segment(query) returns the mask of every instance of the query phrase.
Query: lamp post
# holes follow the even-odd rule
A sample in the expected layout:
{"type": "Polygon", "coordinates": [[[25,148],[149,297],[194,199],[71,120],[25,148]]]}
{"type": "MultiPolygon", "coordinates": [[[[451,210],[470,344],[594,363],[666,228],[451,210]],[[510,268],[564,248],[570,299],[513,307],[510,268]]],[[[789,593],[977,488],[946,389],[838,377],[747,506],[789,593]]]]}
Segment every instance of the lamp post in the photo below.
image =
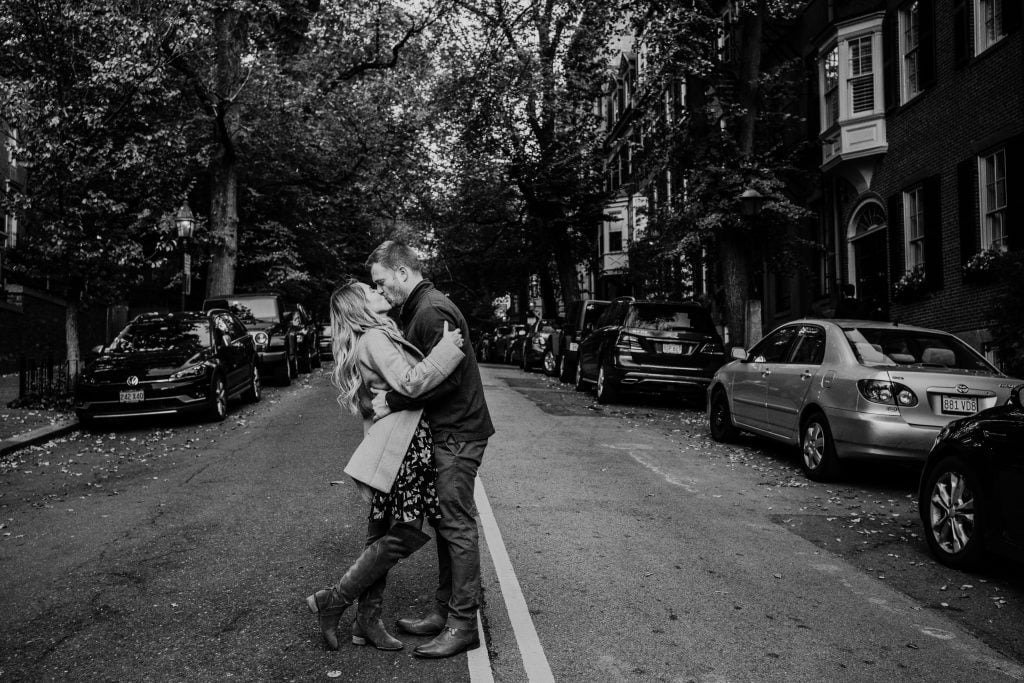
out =
{"type": "Polygon", "coordinates": [[[186,310],[186,298],[191,292],[191,262],[190,255],[187,250],[189,241],[193,236],[196,220],[187,202],[179,210],[174,218],[183,255],[183,277],[181,297],[181,311],[186,310]]]}
{"type": "MultiPolygon", "coordinates": [[[[751,298],[749,291],[744,294],[746,298],[744,316],[745,339],[744,344],[748,349],[761,338],[763,315],[761,297],[751,298]]],[[[745,220],[752,222],[761,212],[767,198],[754,188],[746,188],[739,197],[740,211],[745,220]]],[[[762,259],[762,270],[761,274],[762,282],[758,284],[757,290],[763,295],[764,291],[764,280],[766,274],[764,261],[762,259]]]]}

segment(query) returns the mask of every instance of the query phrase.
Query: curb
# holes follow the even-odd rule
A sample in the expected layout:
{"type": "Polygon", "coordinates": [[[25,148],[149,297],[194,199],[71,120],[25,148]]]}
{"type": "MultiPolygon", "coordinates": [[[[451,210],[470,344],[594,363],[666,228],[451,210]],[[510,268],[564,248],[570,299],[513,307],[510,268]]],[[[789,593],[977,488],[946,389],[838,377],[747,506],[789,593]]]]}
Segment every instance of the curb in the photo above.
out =
{"type": "Polygon", "coordinates": [[[8,453],[26,447],[39,444],[77,430],[81,427],[77,421],[63,421],[0,441],[0,455],[8,453]]]}

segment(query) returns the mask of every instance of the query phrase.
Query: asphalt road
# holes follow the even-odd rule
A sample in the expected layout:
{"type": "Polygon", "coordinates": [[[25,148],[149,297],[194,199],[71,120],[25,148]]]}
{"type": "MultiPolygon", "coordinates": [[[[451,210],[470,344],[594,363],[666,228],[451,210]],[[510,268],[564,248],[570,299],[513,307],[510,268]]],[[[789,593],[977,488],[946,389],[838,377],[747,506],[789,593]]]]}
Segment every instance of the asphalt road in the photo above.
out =
{"type": "MultiPolygon", "coordinates": [[[[698,410],[671,402],[637,401],[607,408],[549,378],[501,366],[485,366],[485,385],[498,432],[489,445],[481,472],[485,529],[483,626],[488,648],[441,662],[413,658],[414,637],[400,654],[344,645],[338,653],[322,650],[314,620],[301,602],[306,594],[333,581],[361,548],[366,509],[340,471],[361,433],[355,419],[340,412],[322,370],[287,388],[270,388],[258,406],[234,406],[224,424],[123,425],[111,433],[74,435],[6,457],[0,465],[0,680],[219,680],[482,681],[480,663],[496,681],[540,680],[545,670],[561,681],[632,681],[1011,680],[1024,678],[1020,629],[1024,589],[1019,568],[968,576],[939,568],[925,555],[912,509],[913,473],[856,471],[839,487],[807,483],[797,471],[788,452],[752,439],[730,447],[711,443],[698,410]]],[[[394,570],[385,607],[386,619],[418,611],[431,600],[437,561],[430,545],[394,570]]]]}

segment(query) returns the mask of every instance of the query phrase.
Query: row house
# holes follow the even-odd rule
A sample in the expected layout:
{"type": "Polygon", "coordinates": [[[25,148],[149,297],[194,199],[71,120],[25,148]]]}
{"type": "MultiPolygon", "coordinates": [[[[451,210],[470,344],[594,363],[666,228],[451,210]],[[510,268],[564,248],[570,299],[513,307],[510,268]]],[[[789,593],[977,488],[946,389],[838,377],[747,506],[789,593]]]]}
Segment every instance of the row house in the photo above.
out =
{"type": "Polygon", "coordinates": [[[809,3],[801,16],[806,41],[805,56],[815,67],[812,115],[808,123],[819,136],[824,260],[819,266],[838,282],[852,283],[870,316],[950,330],[996,360],[989,349],[989,305],[996,287],[983,276],[986,257],[1024,246],[1024,40],[1021,29],[1022,0],[910,0],[902,2],[838,2],[819,0],[809,3]]]}

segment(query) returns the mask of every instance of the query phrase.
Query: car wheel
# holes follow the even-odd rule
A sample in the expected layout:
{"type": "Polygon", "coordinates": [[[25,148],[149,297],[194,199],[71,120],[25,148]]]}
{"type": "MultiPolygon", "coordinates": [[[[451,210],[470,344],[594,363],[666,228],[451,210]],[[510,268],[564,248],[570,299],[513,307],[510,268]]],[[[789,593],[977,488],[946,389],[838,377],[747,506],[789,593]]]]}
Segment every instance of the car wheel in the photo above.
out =
{"type": "Polygon", "coordinates": [[[321,361],[319,351],[317,347],[314,347],[311,351],[310,359],[311,366],[315,368],[321,368],[321,361]]]}
{"type": "Polygon", "coordinates": [[[587,385],[583,377],[582,364],[577,362],[574,385],[577,391],[584,391],[587,389],[587,385]]]}
{"type": "Polygon", "coordinates": [[[834,442],[827,419],[821,412],[811,413],[804,422],[801,437],[801,466],[808,478],[812,480],[822,482],[832,481],[839,477],[840,466],[835,450],[834,442]]]}
{"type": "Polygon", "coordinates": [[[248,388],[245,394],[245,399],[250,402],[253,403],[259,402],[262,396],[262,388],[258,365],[253,365],[248,388]]]}
{"type": "Polygon", "coordinates": [[[527,355],[524,350],[524,353],[520,354],[519,361],[520,368],[525,372],[529,372],[531,369],[531,365],[528,359],[527,355]]]}
{"type": "Polygon", "coordinates": [[[275,370],[275,379],[278,384],[282,386],[290,386],[292,378],[291,371],[291,363],[286,359],[280,363],[275,370]]]}
{"type": "Polygon", "coordinates": [[[724,391],[718,390],[712,400],[709,416],[709,427],[712,438],[717,442],[724,443],[729,443],[735,440],[739,433],[732,420],[727,397],[724,391]]]}
{"type": "Polygon", "coordinates": [[[555,376],[558,371],[558,365],[557,360],[553,351],[549,349],[544,353],[543,366],[545,375],[550,376],[555,376]]]}
{"type": "Polygon", "coordinates": [[[215,375],[212,381],[207,412],[207,417],[212,421],[221,421],[225,419],[227,412],[227,394],[224,382],[220,375],[215,375]]]}
{"type": "Polygon", "coordinates": [[[605,363],[599,367],[596,389],[596,395],[598,403],[606,404],[615,401],[618,396],[618,391],[613,381],[608,377],[605,363]]]}
{"type": "Polygon", "coordinates": [[[568,383],[573,380],[573,371],[567,360],[566,356],[564,354],[559,358],[558,371],[558,377],[561,382],[568,383]]]}
{"type": "Polygon", "coordinates": [[[984,519],[981,514],[980,483],[975,470],[958,456],[945,456],[932,470],[921,493],[920,512],[927,542],[932,553],[941,563],[956,569],[965,569],[977,567],[983,558],[984,519]]]}
{"type": "Polygon", "coordinates": [[[298,359],[296,355],[289,355],[287,359],[289,372],[289,377],[293,379],[298,377],[299,373],[299,363],[298,359]]]}

